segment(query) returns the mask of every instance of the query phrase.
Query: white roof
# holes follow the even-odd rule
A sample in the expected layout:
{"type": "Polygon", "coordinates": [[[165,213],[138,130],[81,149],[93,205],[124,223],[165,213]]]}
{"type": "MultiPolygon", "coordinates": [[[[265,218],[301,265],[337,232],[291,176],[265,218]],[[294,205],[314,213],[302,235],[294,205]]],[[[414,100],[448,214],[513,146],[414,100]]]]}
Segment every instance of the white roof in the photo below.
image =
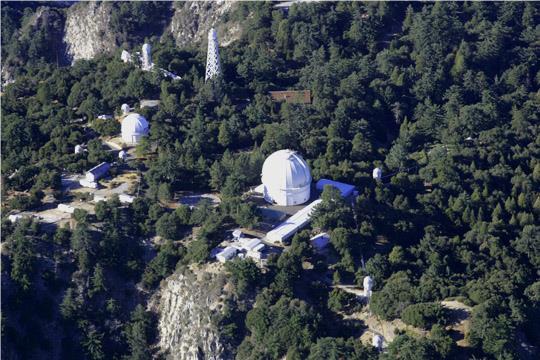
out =
{"type": "Polygon", "coordinates": [[[271,187],[279,190],[302,188],[310,184],[312,179],[309,168],[305,160],[296,151],[288,150],[279,150],[270,155],[265,161],[262,168],[262,183],[267,187],[271,187]]]}
{"type": "Polygon", "coordinates": [[[217,254],[215,258],[227,260],[231,258],[235,255],[236,255],[237,249],[236,249],[233,247],[228,246],[217,254]]]}
{"type": "Polygon", "coordinates": [[[348,184],[331,180],[327,179],[322,179],[317,182],[316,186],[317,190],[318,190],[322,191],[327,184],[336,188],[341,192],[341,196],[343,197],[347,197],[352,194],[356,186],[348,184]]]}
{"type": "Polygon", "coordinates": [[[313,209],[323,201],[319,199],[314,201],[310,204],[300,210],[293,215],[288,219],[279,225],[274,229],[266,234],[266,238],[273,242],[281,242],[291,236],[307,224],[310,220],[313,209]]]}
{"type": "Polygon", "coordinates": [[[383,344],[383,339],[381,335],[375,334],[372,339],[372,346],[376,347],[377,348],[381,348],[383,344]]]}
{"type": "Polygon", "coordinates": [[[148,134],[149,125],[146,119],[141,115],[137,113],[133,113],[126,116],[122,121],[121,127],[122,137],[123,141],[131,142],[134,136],[144,136],[148,134]]]}
{"type": "Polygon", "coordinates": [[[242,239],[241,242],[242,248],[243,248],[248,251],[252,250],[261,244],[261,240],[256,238],[250,239],[244,238],[246,239],[242,239]]]}
{"type": "Polygon", "coordinates": [[[382,171],[381,169],[377,167],[378,168],[374,168],[373,171],[372,175],[374,179],[380,179],[382,175],[382,171]]]}

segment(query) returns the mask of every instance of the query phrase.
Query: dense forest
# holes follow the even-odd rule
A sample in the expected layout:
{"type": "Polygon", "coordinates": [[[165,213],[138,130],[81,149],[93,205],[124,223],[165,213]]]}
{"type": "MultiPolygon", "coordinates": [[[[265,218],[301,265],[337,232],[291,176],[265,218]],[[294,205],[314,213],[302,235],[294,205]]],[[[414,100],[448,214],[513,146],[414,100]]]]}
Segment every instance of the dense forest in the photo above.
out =
{"type": "Polygon", "coordinates": [[[151,42],[156,65],[182,76],[178,82],[120,61],[120,52],[61,66],[48,50],[57,28],[44,28],[32,36],[24,35],[26,19],[40,7],[23,7],[15,3],[2,3],[2,58],[17,66],[16,81],[2,87],[2,353],[9,359],[49,358],[152,359],[157,336],[155,315],[145,308],[149,297],[170,274],[191,264],[206,264],[224,229],[254,226],[261,219],[256,206],[241,195],[259,182],[264,157],[279,149],[296,149],[308,161],[314,179],[327,178],[354,184],[360,193],[352,205],[331,188],[325,189],[310,228],[329,232],[336,262],[330,266],[309,249],[309,229],[294,236],[290,246],[263,271],[248,260],[228,262],[226,268],[241,307],[229,308],[219,325],[237,359],[487,359],[534,358],[540,344],[540,19],[538,4],[531,2],[416,2],[320,2],[295,4],[287,12],[275,9],[272,2],[241,2],[229,16],[242,20],[242,38],[220,49],[223,76],[205,83],[205,45],[177,48],[172,38],[156,36],[151,28],[170,3],[121,3],[114,18],[129,20],[123,30],[128,51],[151,42]],[[100,136],[117,133],[120,128],[96,120],[99,114],[119,114],[121,103],[135,104],[141,99],[161,99],[160,107],[139,109],[150,122],[150,134],[136,150],[144,155],[130,166],[142,173],[141,196],[125,207],[116,199],[97,203],[94,216],[79,210],[73,214],[74,226],[44,232],[36,220],[21,220],[14,224],[6,218],[11,210],[38,210],[47,194],[62,201],[62,173],[80,173],[103,161],[115,160],[101,145],[100,136]],[[356,300],[314,276],[332,270],[334,284],[361,284],[365,274],[376,280],[370,310],[383,320],[397,319],[425,331],[425,337],[400,332],[383,353],[359,342],[355,326],[340,320],[338,313],[355,311],[356,300]],[[457,346],[445,326],[447,316],[439,301],[454,298],[472,307],[467,349],[457,346]],[[172,211],[162,205],[181,191],[213,191],[220,194],[220,206],[179,207],[172,211]],[[274,104],[267,92],[281,89],[311,90],[312,104],[274,104]],[[370,175],[374,167],[383,168],[383,181],[375,182],[370,175]],[[157,234],[163,240],[149,251],[144,243],[157,234]],[[85,142],[88,150],[82,156],[73,153],[74,146],[85,142]],[[307,261],[315,265],[308,271],[301,265],[307,261]]]}

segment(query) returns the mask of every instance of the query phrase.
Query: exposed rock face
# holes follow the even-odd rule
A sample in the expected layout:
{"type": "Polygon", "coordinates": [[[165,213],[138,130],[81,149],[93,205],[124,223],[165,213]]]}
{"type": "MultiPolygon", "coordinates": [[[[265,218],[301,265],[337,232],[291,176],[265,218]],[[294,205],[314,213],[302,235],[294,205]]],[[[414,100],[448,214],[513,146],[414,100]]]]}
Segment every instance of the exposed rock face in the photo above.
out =
{"type": "Polygon", "coordinates": [[[82,2],[72,6],[67,10],[66,19],[64,41],[66,45],[67,56],[72,62],[79,59],[90,59],[99,54],[112,51],[117,47],[115,34],[110,31],[111,7],[111,3],[104,2],[100,3],[96,2],[82,2]]]}
{"type": "Polygon", "coordinates": [[[205,42],[207,37],[208,31],[213,27],[217,28],[219,37],[220,45],[224,46],[239,38],[240,32],[240,24],[226,21],[226,14],[230,13],[235,7],[237,0],[222,0],[220,1],[175,2],[174,6],[175,10],[169,29],[175,39],[177,46],[184,46],[200,42],[205,42]]]}
{"type": "Polygon", "coordinates": [[[194,359],[209,359],[214,360],[228,358],[226,346],[220,337],[217,321],[221,315],[222,300],[225,295],[224,287],[225,283],[224,277],[204,272],[196,274],[187,271],[183,273],[177,272],[167,279],[161,291],[161,296],[157,310],[159,314],[159,343],[160,351],[164,353],[167,359],[181,360],[194,359]]]}

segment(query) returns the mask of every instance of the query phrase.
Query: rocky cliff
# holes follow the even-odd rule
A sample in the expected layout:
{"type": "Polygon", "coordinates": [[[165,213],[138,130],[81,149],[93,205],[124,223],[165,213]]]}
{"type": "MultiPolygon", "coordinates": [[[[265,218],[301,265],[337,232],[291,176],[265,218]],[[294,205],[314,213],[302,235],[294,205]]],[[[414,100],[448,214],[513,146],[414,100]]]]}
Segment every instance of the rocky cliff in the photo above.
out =
{"type": "Polygon", "coordinates": [[[184,46],[203,41],[205,41],[209,30],[213,27],[217,28],[220,41],[220,45],[225,46],[240,37],[240,23],[230,20],[228,15],[234,10],[237,0],[221,1],[180,2],[174,3],[174,13],[168,31],[174,36],[177,46],[184,46]]]}
{"type": "Polygon", "coordinates": [[[226,344],[220,336],[218,324],[222,312],[223,300],[227,297],[226,282],[223,276],[203,271],[193,272],[186,270],[182,272],[177,272],[168,278],[162,286],[161,291],[153,300],[151,308],[159,314],[158,330],[159,334],[159,351],[168,359],[178,360],[199,359],[220,359],[229,358],[226,344]]]}
{"type": "Polygon", "coordinates": [[[66,55],[71,62],[80,59],[89,59],[99,54],[109,52],[115,50],[117,46],[114,32],[110,31],[110,25],[112,4],[105,2],[100,3],[94,2],[84,2],[73,5],[66,11],[66,19],[64,33],[64,41],[66,45],[66,55]]]}
{"type": "MultiPolygon", "coordinates": [[[[64,36],[67,57],[72,62],[79,59],[89,59],[102,53],[108,53],[117,49],[120,44],[118,34],[111,30],[111,14],[113,10],[113,4],[109,2],[83,2],[74,5],[67,9],[64,36]]],[[[170,14],[165,14],[169,25],[163,29],[163,34],[155,34],[162,37],[171,34],[174,38],[177,45],[181,47],[205,41],[209,29],[217,26],[220,37],[221,45],[225,46],[239,37],[240,31],[239,24],[229,20],[227,15],[233,10],[236,0],[223,1],[174,2],[170,14]]]]}

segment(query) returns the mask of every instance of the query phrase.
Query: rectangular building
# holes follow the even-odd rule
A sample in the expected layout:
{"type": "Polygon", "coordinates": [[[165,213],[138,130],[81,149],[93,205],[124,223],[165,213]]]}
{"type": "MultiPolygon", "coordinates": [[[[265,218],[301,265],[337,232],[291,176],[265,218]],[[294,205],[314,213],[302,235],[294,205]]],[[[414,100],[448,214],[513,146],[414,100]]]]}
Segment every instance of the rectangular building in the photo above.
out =
{"type": "Polygon", "coordinates": [[[86,180],[90,182],[95,182],[105,175],[108,171],[110,168],[110,164],[106,162],[103,162],[98,165],[94,167],[86,172],[86,180]]]}
{"type": "Polygon", "coordinates": [[[267,233],[266,238],[268,241],[276,243],[282,243],[292,237],[293,235],[304,227],[310,222],[312,213],[315,207],[320,204],[323,200],[319,199],[314,201],[310,204],[303,208],[279,225],[274,229],[267,233]]]}
{"type": "Polygon", "coordinates": [[[281,102],[301,104],[311,104],[311,94],[310,90],[288,90],[284,91],[270,91],[269,93],[271,97],[274,102],[281,102]]]}
{"type": "Polygon", "coordinates": [[[341,196],[344,198],[348,197],[353,193],[356,188],[354,185],[352,185],[327,179],[320,179],[316,184],[316,189],[320,191],[323,191],[325,186],[328,185],[332,186],[336,188],[341,192],[341,196]]]}
{"type": "Polygon", "coordinates": [[[216,255],[216,258],[219,262],[224,263],[230,260],[236,256],[237,251],[238,250],[233,247],[228,246],[216,255]]]}

